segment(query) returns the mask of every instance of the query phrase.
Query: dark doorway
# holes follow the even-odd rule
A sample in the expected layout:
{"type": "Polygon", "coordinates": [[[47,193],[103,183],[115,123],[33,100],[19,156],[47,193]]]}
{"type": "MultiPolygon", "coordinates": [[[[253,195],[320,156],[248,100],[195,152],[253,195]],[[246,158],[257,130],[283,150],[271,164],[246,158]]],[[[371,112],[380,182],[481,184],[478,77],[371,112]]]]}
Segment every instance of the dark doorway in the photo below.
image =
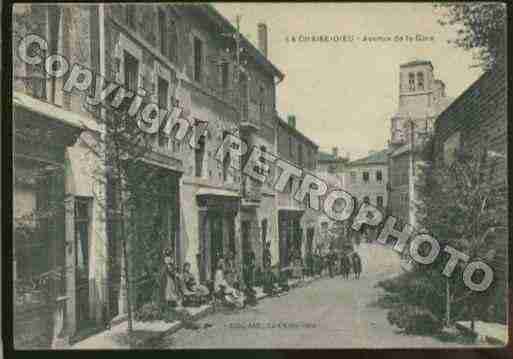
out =
{"type": "Polygon", "coordinates": [[[75,280],[77,325],[77,329],[79,330],[92,325],[90,316],[89,297],[89,252],[90,224],[91,198],[76,197],[75,202],[75,280]]]}
{"type": "Polygon", "coordinates": [[[280,264],[281,268],[288,266],[288,222],[287,218],[284,216],[282,216],[286,218],[281,218],[280,221],[279,247],[280,260],[280,264]]]}
{"type": "Polygon", "coordinates": [[[222,223],[223,218],[221,214],[217,213],[212,213],[210,216],[210,221],[211,243],[211,270],[212,276],[214,276],[217,264],[219,258],[223,256],[223,227],[222,223]]]}
{"type": "Polygon", "coordinates": [[[313,248],[314,228],[310,227],[311,228],[307,228],[306,239],[307,241],[306,246],[306,254],[308,255],[312,255],[313,248]]]}
{"type": "Polygon", "coordinates": [[[202,177],[203,175],[203,164],[205,152],[205,136],[201,135],[198,140],[197,147],[195,150],[195,176],[198,177],[202,177]]]}
{"type": "Polygon", "coordinates": [[[250,237],[251,229],[251,225],[250,221],[242,221],[241,227],[242,243],[243,254],[246,255],[251,251],[251,244],[250,237]]]}
{"type": "Polygon", "coordinates": [[[313,243],[314,235],[315,231],[313,227],[308,227],[306,233],[306,264],[309,275],[313,275],[313,243]]]}
{"type": "Polygon", "coordinates": [[[262,259],[264,258],[264,254],[266,246],[267,238],[267,231],[268,223],[267,219],[263,219],[261,222],[261,227],[262,235],[261,233],[262,245],[262,259]]]}
{"type": "Polygon", "coordinates": [[[302,249],[303,233],[303,228],[301,228],[299,220],[297,220],[295,226],[296,224],[296,236],[295,241],[297,248],[296,246],[296,251],[301,258],[303,257],[302,249]]]}

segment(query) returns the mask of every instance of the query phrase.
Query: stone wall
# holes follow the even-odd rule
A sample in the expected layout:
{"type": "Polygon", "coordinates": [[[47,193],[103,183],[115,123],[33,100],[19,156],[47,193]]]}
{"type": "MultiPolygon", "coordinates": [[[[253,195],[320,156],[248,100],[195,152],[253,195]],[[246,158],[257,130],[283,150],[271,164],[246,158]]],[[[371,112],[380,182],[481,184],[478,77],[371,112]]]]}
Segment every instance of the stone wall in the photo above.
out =
{"type": "MultiPolygon", "coordinates": [[[[487,177],[490,184],[499,190],[500,197],[499,201],[490,204],[496,208],[499,222],[504,226],[508,226],[508,187],[507,154],[507,127],[506,92],[506,73],[504,68],[500,67],[492,71],[485,73],[451,104],[438,118],[435,125],[434,161],[443,161],[443,144],[453,133],[460,132],[460,144],[464,152],[482,148],[500,155],[493,166],[490,160],[487,169],[487,177]]],[[[498,281],[504,281],[507,268],[507,261],[504,250],[507,246],[507,236],[500,236],[495,243],[497,254],[495,265],[498,281]]]]}

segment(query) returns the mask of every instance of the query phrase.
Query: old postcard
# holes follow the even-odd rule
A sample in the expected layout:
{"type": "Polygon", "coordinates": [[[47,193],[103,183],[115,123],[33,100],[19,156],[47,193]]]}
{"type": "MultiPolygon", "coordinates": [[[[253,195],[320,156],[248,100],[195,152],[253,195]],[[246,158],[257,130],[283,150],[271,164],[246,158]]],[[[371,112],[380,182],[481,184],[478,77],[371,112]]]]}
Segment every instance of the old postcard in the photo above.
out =
{"type": "Polygon", "coordinates": [[[498,3],[157,3],[15,3],[12,8],[12,114],[13,148],[13,219],[11,276],[13,343],[3,343],[15,349],[158,349],[443,348],[502,347],[508,344],[508,240],[506,4],[498,3]]]}

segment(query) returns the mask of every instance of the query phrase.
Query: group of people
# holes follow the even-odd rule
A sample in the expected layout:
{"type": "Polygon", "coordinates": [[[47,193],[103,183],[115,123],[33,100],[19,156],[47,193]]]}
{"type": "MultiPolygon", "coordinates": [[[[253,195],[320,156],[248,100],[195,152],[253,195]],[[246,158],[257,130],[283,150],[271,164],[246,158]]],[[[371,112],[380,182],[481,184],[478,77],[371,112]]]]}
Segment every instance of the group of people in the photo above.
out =
{"type": "Polygon", "coordinates": [[[348,279],[352,270],[354,279],[359,279],[362,271],[362,264],[360,256],[357,252],[353,252],[349,254],[342,254],[340,258],[340,273],[344,279],[348,279]]]}
{"type": "Polygon", "coordinates": [[[190,263],[184,263],[182,272],[174,261],[171,250],[167,249],[164,252],[164,265],[160,274],[160,279],[161,299],[165,302],[167,307],[172,308],[184,306],[189,306],[200,305],[208,302],[210,295],[210,290],[197,282],[195,276],[190,272],[191,267],[190,263]]]}
{"type": "Polygon", "coordinates": [[[265,294],[273,295],[288,290],[288,285],[281,282],[271,270],[271,261],[270,242],[266,242],[263,252],[263,270],[259,268],[259,284],[255,279],[255,255],[252,251],[244,253],[242,277],[238,274],[234,252],[224,257],[220,255],[217,256],[212,280],[206,286],[198,283],[195,277],[191,272],[191,263],[184,263],[182,270],[176,265],[170,249],[164,249],[164,264],[160,276],[161,298],[167,308],[173,308],[202,305],[212,300],[216,300],[233,307],[241,308],[247,305],[253,305],[257,303],[255,285],[261,285],[265,294]]]}
{"type": "MultiPolygon", "coordinates": [[[[256,284],[262,287],[264,293],[268,295],[278,295],[289,290],[288,283],[288,273],[280,273],[276,276],[271,267],[270,241],[264,247],[262,260],[263,270],[259,268],[255,271],[255,256],[253,252],[245,253],[242,278],[238,275],[235,263],[235,257],[233,253],[225,258],[218,256],[213,279],[208,287],[198,283],[195,277],[191,272],[191,263],[184,263],[182,270],[175,264],[171,249],[164,250],[164,265],[161,272],[160,279],[161,297],[167,307],[172,308],[187,306],[198,306],[207,303],[212,300],[219,300],[228,305],[238,308],[256,304],[256,293],[254,289],[256,284]],[[259,279],[257,284],[254,276],[257,271],[259,279]]],[[[338,273],[346,280],[352,271],[354,279],[359,279],[362,268],[361,258],[355,250],[348,253],[338,251],[331,246],[327,252],[318,247],[313,255],[308,258],[306,271],[313,275],[323,275],[327,269],[331,278],[334,276],[338,266],[338,273]]],[[[301,261],[301,257],[292,259],[301,261]]]]}
{"type": "Polygon", "coordinates": [[[329,249],[323,251],[322,245],[319,245],[309,261],[312,267],[311,272],[316,275],[322,276],[328,273],[330,277],[334,277],[337,273],[342,276],[342,278],[347,279],[352,271],[354,279],[359,279],[362,269],[362,261],[357,251],[344,249],[345,250],[338,250],[330,245],[329,249]]]}

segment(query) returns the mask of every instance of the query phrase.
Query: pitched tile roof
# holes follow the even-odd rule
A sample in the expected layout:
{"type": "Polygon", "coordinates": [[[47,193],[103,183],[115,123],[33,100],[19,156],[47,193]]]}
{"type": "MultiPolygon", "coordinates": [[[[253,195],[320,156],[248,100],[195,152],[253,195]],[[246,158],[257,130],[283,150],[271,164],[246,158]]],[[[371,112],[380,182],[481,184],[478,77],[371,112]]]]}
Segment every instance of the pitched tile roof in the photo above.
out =
{"type": "Polygon", "coordinates": [[[374,153],[373,153],[366,157],[355,160],[349,163],[349,165],[353,165],[374,164],[386,164],[387,162],[387,154],[388,150],[384,149],[384,150],[374,153]]]}

